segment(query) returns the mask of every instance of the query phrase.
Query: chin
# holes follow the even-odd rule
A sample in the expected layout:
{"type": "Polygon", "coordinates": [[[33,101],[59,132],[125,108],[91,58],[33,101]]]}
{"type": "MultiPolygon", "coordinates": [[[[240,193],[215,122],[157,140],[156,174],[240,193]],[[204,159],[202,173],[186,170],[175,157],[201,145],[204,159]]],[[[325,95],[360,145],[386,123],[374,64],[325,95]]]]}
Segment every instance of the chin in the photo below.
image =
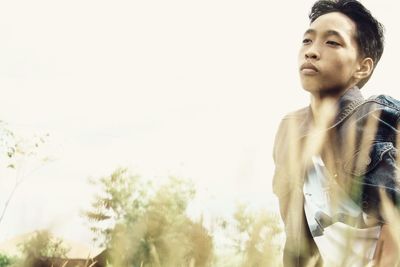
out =
{"type": "Polygon", "coordinates": [[[321,91],[320,87],[314,85],[313,87],[313,85],[305,84],[303,82],[302,87],[305,91],[306,91],[310,93],[314,93],[319,92],[321,91]]]}
{"type": "Polygon", "coordinates": [[[325,96],[329,96],[334,97],[342,95],[346,90],[342,89],[334,88],[322,88],[319,86],[307,86],[303,84],[303,89],[311,94],[311,95],[321,97],[325,96]]]}
{"type": "Polygon", "coordinates": [[[330,90],[325,90],[317,86],[307,86],[303,85],[303,90],[309,93],[314,96],[319,96],[327,94],[329,91],[330,90]]]}

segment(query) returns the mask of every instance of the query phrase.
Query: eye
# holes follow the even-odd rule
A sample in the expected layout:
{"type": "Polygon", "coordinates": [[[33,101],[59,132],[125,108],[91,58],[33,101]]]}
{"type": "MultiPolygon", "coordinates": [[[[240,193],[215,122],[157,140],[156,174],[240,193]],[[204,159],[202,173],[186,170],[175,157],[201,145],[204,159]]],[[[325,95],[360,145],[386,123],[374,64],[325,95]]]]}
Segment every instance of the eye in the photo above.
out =
{"type": "Polygon", "coordinates": [[[306,38],[305,39],[304,38],[302,42],[303,44],[307,44],[311,43],[311,39],[306,38]]]}
{"type": "Polygon", "coordinates": [[[341,44],[337,42],[329,40],[329,41],[326,42],[327,44],[331,46],[336,46],[334,47],[338,46],[341,46],[341,44]]]}

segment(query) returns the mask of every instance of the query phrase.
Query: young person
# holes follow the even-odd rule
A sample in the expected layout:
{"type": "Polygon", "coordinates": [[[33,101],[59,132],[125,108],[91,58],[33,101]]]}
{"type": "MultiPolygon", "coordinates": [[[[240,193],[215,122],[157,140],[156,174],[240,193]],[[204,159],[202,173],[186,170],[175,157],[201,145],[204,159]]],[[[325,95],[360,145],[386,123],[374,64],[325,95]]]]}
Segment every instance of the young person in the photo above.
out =
{"type": "Polygon", "coordinates": [[[279,200],[281,214],[285,227],[286,239],[283,259],[285,267],[298,266],[382,266],[396,266],[398,259],[398,243],[391,224],[396,222],[392,212],[399,199],[400,191],[397,182],[397,156],[396,143],[398,136],[398,124],[400,117],[400,102],[390,97],[383,95],[366,99],[362,97],[360,89],[369,79],[382,55],[384,44],[383,27],[360,2],[353,0],[320,0],[313,5],[310,15],[310,27],[305,31],[299,54],[299,70],[302,86],[311,95],[311,102],[309,106],[286,116],[282,121],[276,136],[274,148],[275,173],[273,180],[273,189],[279,200]]]}

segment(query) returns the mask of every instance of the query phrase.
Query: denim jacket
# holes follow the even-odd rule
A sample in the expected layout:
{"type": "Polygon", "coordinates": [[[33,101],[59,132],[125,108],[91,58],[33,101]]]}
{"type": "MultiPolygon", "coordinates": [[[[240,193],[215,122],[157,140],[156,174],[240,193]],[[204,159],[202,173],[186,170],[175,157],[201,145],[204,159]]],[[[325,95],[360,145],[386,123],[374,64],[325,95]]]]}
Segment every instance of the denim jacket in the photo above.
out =
{"type": "MultiPolygon", "coordinates": [[[[327,168],[349,195],[362,209],[367,214],[373,216],[380,222],[384,221],[380,207],[381,200],[380,189],[384,190],[393,204],[397,206],[400,199],[400,189],[397,182],[396,165],[396,141],[398,137],[398,127],[400,115],[400,102],[388,96],[381,95],[364,99],[359,89],[355,87],[346,91],[337,103],[339,111],[331,125],[324,129],[326,137],[322,145],[321,154],[325,161],[330,163],[327,168]]],[[[287,115],[281,122],[275,140],[273,156],[275,164],[275,171],[273,179],[273,190],[279,199],[280,211],[285,227],[286,239],[283,259],[285,267],[295,266],[299,267],[306,266],[314,256],[318,266],[322,264],[319,254],[308,227],[304,213],[303,185],[307,168],[308,157],[305,152],[314,141],[311,133],[313,121],[310,106],[287,115]]]]}

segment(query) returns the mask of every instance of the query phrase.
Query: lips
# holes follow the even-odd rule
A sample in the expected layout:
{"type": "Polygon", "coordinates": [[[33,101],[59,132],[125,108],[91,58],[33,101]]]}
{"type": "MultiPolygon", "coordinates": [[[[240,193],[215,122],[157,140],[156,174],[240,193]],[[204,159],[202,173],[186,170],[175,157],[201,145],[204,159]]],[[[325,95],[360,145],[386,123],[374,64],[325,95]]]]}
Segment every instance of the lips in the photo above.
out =
{"type": "Polygon", "coordinates": [[[302,64],[300,68],[300,71],[304,74],[314,74],[319,72],[318,68],[313,64],[309,62],[305,62],[307,63],[302,64]]]}

